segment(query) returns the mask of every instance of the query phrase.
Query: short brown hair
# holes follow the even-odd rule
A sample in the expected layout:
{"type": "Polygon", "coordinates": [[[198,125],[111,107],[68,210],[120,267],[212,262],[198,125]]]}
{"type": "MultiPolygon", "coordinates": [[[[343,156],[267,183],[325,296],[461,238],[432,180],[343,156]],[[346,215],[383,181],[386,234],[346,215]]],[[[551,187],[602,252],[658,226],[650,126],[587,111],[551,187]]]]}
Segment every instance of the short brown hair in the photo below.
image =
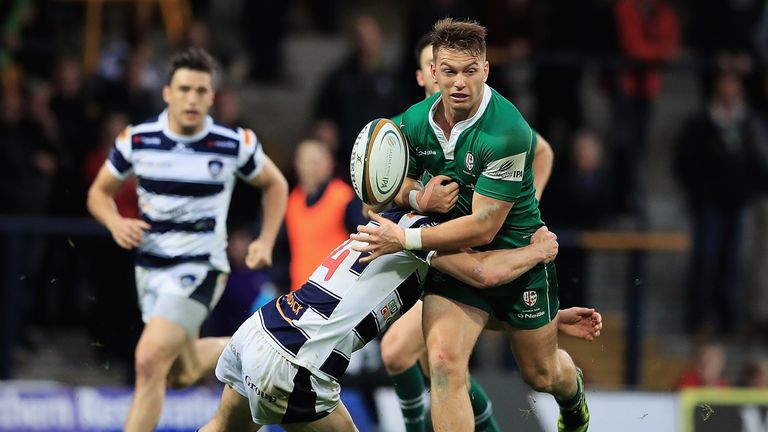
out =
{"type": "Polygon", "coordinates": [[[218,70],[218,63],[206,50],[198,48],[190,48],[190,49],[177,53],[170,58],[167,79],[167,84],[170,84],[175,72],[180,69],[189,69],[194,71],[203,72],[210,74],[213,82],[215,81],[218,70]]]}
{"type": "Polygon", "coordinates": [[[441,48],[464,52],[475,56],[479,56],[485,54],[487,29],[475,21],[467,20],[463,21],[455,20],[452,18],[443,18],[435,23],[431,35],[431,39],[433,47],[433,52],[437,52],[441,48]]]}

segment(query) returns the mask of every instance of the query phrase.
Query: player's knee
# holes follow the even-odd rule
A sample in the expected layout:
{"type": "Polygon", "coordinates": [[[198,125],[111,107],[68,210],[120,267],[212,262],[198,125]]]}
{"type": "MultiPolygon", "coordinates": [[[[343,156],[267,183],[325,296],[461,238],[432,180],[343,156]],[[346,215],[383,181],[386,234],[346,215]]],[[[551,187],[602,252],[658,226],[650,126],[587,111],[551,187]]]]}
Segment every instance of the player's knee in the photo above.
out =
{"type": "Polygon", "coordinates": [[[157,379],[162,373],[159,357],[153,353],[137,351],[135,359],[135,369],[137,381],[147,381],[157,379]]]}
{"type": "Polygon", "coordinates": [[[414,362],[403,352],[402,345],[392,341],[391,339],[383,339],[380,347],[381,351],[382,361],[386,370],[390,375],[394,374],[398,374],[403,372],[413,365],[414,362]]]}
{"type": "Polygon", "coordinates": [[[429,364],[430,374],[433,380],[448,379],[454,378],[457,382],[463,382],[467,373],[467,362],[453,350],[438,350],[429,353],[429,364]]]}
{"type": "Polygon", "coordinates": [[[151,349],[140,347],[135,351],[135,369],[137,381],[160,380],[165,379],[172,360],[168,358],[168,355],[162,350],[151,349]]]}

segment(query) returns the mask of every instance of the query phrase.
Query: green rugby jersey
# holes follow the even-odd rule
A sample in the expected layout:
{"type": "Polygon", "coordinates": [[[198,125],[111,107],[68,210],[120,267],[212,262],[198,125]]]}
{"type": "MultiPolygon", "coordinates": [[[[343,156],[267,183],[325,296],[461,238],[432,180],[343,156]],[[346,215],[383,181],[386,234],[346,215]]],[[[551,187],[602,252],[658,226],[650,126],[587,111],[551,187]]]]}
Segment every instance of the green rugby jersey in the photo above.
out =
{"type": "Polygon", "coordinates": [[[454,125],[450,137],[446,137],[432,118],[441,96],[439,92],[429,98],[410,107],[401,117],[400,124],[409,146],[409,166],[408,177],[418,179],[425,173],[431,176],[443,174],[450,177],[460,185],[460,192],[457,204],[448,216],[452,219],[472,213],[472,197],[474,192],[493,198],[514,203],[502,227],[491,244],[478,249],[491,249],[521,247],[529,244],[531,234],[543,224],[540,215],[534,189],[532,165],[536,146],[536,133],[528,124],[514,105],[486,84],[481,104],[475,115],[454,125]]]}

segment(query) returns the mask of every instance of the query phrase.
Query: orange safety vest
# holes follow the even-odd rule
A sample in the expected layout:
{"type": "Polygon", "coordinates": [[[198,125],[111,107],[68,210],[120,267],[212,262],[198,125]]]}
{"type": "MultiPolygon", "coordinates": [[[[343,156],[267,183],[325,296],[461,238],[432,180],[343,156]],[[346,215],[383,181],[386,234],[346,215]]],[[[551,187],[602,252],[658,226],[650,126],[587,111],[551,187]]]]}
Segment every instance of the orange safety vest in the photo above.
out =
{"type": "Polygon", "coordinates": [[[314,271],[327,256],[332,251],[341,243],[348,239],[349,235],[344,223],[345,212],[348,204],[354,196],[354,192],[350,186],[338,179],[332,179],[325,189],[321,198],[312,206],[307,207],[307,195],[299,186],[295,187],[289,196],[286,214],[286,227],[291,251],[290,274],[292,292],[299,288],[306,282],[314,271]]]}

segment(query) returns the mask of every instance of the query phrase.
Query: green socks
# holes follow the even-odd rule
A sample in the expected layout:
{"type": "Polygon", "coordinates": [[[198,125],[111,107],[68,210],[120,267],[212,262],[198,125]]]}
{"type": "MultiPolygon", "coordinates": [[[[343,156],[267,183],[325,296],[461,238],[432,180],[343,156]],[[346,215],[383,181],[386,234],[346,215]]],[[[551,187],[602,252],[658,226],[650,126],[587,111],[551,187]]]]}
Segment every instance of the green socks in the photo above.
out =
{"type": "Polygon", "coordinates": [[[480,432],[501,432],[493,417],[492,404],[486,393],[476,380],[470,374],[470,387],[469,394],[473,412],[475,419],[475,431],[480,432]]]}
{"type": "Polygon", "coordinates": [[[402,373],[395,375],[389,375],[394,385],[394,390],[398,397],[404,420],[407,432],[426,432],[425,409],[425,399],[426,385],[424,377],[418,363],[416,363],[411,367],[402,373]]]}

